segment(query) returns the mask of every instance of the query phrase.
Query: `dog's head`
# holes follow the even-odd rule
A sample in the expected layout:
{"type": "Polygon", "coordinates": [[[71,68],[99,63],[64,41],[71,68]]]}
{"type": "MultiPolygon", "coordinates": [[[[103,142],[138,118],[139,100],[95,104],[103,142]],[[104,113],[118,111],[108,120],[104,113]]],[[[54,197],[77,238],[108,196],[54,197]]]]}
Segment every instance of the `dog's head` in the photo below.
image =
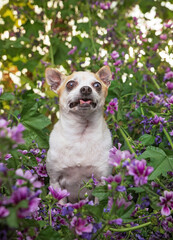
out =
{"type": "Polygon", "coordinates": [[[70,111],[73,112],[83,113],[96,111],[95,110],[103,107],[105,100],[112,76],[109,66],[103,66],[97,73],[87,72],[74,72],[69,76],[65,76],[55,69],[51,68],[46,68],[46,79],[48,83],[51,87],[51,89],[59,95],[60,105],[61,109],[63,109],[68,112],[70,111]]]}

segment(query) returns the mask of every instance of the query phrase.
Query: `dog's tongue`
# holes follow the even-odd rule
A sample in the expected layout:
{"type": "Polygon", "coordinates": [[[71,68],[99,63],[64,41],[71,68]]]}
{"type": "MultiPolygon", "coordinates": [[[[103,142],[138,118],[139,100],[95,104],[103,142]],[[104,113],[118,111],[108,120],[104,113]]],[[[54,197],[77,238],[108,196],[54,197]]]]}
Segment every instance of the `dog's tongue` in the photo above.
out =
{"type": "Polygon", "coordinates": [[[85,104],[90,104],[91,102],[91,100],[87,100],[85,101],[81,99],[80,100],[80,105],[85,104]]]}

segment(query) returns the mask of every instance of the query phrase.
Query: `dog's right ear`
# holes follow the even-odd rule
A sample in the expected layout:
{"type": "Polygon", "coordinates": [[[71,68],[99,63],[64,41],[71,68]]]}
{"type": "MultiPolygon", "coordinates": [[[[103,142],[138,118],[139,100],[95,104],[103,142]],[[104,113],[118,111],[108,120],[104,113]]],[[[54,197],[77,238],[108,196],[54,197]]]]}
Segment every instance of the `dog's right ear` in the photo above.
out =
{"type": "Polygon", "coordinates": [[[52,68],[46,68],[45,74],[48,85],[50,85],[52,91],[53,90],[55,92],[57,92],[58,89],[62,82],[63,82],[65,78],[66,77],[57,70],[52,68]]]}

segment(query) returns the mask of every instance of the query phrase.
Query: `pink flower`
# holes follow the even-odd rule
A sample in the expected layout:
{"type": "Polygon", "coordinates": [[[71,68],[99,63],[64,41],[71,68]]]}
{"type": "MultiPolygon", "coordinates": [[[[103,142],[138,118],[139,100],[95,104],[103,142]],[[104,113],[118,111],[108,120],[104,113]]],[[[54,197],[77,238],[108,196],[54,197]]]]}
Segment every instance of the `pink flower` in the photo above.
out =
{"type": "Polygon", "coordinates": [[[173,94],[171,97],[166,100],[171,104],[173,104],[173,94]]]}
{"type": "Polygon", "coordinates": [[[115,51],[114,50],[111,54],[112,59],[114,59],[114,60],[119,57],[119,53],[115,51]]]}
{"type": "Polygon", "coordinates": [[[77,49],[77,46],[74,46],[73,49],[71,49],[68,53],[68,55],[73,55],[77,49]]]}
{"type": "Polygon", "coordinates": [[[154,170],[154,168],[150,166],[147,167],[146,164],[146,160],[142,159],[143,160],[136,160],[135,158],[134,162],[133,160],[129,166],[127,166],[128,172],[128,174],[133,176],[134,178],[135,185],[138,186],[142,185],[147,183],[148,179],[148,175],[154,170]]]}
{"type": "Polygon", "coordinates": [[[167,35],[166,34],[162,34],[161,36],[160,34],[160,39],[162,40],[166,40],[167,39],[167,35]]]}
{"type": "Polygon", "coordinates": [[[46,164],[38,164],[38,167],[36,169],[38,175],[42,177],[47,177],[48,176],[47,173],[46,168],[46,164]]]}
{"type": "Polygon", "coordinates": [[[119,144],[119,149],[118,149],[115,147],[112,148],[109,152],[109,164],[114,166],[116,167],[120,165],[122,160],[130,159],[134,156],[127,150],[122,151],[120,150],[120,146],[119,144]]]}
{"type": "Polygon", "coordinates": [[[169,191],[164,191],[164,197],[160,197],[160,199],[161,203],[158,205],[162,206],[161,213],[162,215],[169,216],[171,213],[170,208],[172,211],[173,207],[173,191],[167,192],[169,191]]]}
{"type": "Polygon", "coordinates": [[[173,78],[173,71],[168,71],[170,72],[165,73],[164,78],[164,80],[168,79],[168,80],[172,78],[173,78]]]}
{"type": "Polygon", "coordinates": [[[166,84],[167,88],[170,90],[172,90],[173,88],[173,82],[168,81],[166,84]]]}
{"type": "Polygon", "coordinates": [[[4,128],[10,123],[4,119],[0,119],[0,128],[4,128]]]}
{"type": "Polygon", "coordinates": [[[169,131],[170,136],[173,136],[173,129],[170,133],[169,131]]]}
{"type": "Polygon", "coordinates": [[[13,141],[14,141],[19,144],[21,144],[25,143],[24,139],[22,137],[22,133],[25,129],[25,127],[20,123],[16,126],[15,126],[11,129],[8,128],[9,132],[9,137],[11,137],[13,141]]]}
{"type": "Polygon", "coordinates": [[[92,232],[93,226],[92,224],[88,224],[88,221],[86,219],[78,218],[76,216],[74,217],[73,218],[71,222],[71,226],[75,228],[75,232],[79,235],[82,235],[82,233],[88,233],[92,232]]]}
{"type": "Polygon", "coordinates": [[[131,204],[130,200],[129,202],[125,202],[127,201],[122,197],[123,198],[119,198],[115,201],[117,202],[115,203],[118,208],[121,208],[119,207],[124,206],[125,209],[129,207],[131,204]]]}
{"type": "Polygon", "coordinates": [[[1,206],[0,209],[0,218],[3,218],[8,216],[9,214],[9,210],[7,209],[3,206],[1,206]]]}
{"type": "Polygon", "coordinates": [[[109,103],[107,107],[107,110],[105,110],[111,114],[114,114],[116,110],[117,112],[118,110],[118,100],[119,99],[116,98],[112,99],[109,103]]]}
{"type": "Polygon", "coordinates": [[[111,175],[107,177],[101,177],[101,179],[102,179],[109,183],[115,182],[119,184],[120,182],[121,184],[122,178],[120,174],[118,174],[114,176],[111,175]]]}
{"type": "MultiPolygon", "coordinates": [[[[21,168],[16,170],[16,175],[20,176],[28,180],[29,180],[30,184],[31,182],[35,188],[39,188],[42,187],[42,183],[39,181],[37,181],[38,176],[35,174],[33,176],[30,170],[28,170],[24,173],[22,169],[21,168]]],[[[26,181],[22,179],[18,179],[16,183],[18,184],[16,185],[21,185],[26,182],[26,181]]]]}
{"type": "Polygon", "coordinates": [[[62,190],[60,189],[62,188],[56,189],[55,189],[51,186],[48,187],[48,188],[51,193],[52,196],[59,201],[64,198],[70,195],[69,191],[68,193],[66,189],[62,190]]]}

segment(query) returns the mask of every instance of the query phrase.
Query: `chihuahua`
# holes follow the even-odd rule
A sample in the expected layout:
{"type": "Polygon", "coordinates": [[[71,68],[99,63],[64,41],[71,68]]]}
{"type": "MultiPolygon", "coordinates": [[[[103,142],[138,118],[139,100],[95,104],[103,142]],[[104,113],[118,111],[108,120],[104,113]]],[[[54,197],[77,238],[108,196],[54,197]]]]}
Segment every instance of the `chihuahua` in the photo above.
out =
{"type": "MultiPolygon", "coordinates": [[[[74,72],[69,76],[65,76],[55,69],[51,68],[46,68],[46,79],[52,90],[59,95],[59,120],[55,125],[50,135],[49,146],[46,162],[46,166],[50,179],[50,185],[56,189],[66,189],[70,194],[68,201],[72,203],[78,201],[78,193],[82,186],[93,176],[100,182],[102,176],[107,176],[111,173],[111,169],[108,163],[108,159],[109,151],[112,145],[111,135],[103,116],[103,108],[112,76],[109,66],[103,66],[97,73],[87,72],[74,72]]],[[[84,198],[87,194],[91,199],[91,194],[90,190],[83,189],[80,193],[80,198],[84,198]]]]}

